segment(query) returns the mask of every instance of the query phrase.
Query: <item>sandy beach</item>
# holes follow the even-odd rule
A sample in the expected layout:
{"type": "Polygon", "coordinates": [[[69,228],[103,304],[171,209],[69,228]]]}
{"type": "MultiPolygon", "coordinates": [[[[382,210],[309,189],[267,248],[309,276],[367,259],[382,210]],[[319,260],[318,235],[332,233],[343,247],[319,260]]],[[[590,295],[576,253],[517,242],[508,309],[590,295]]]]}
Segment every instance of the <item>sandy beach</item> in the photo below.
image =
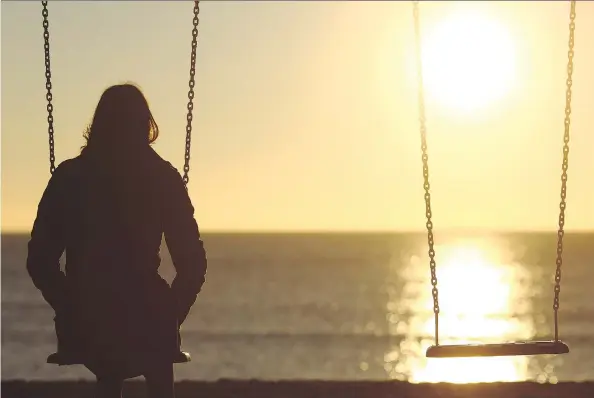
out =
{"type": "MultiPolygon", "coordinates": [[[[331,397],[350,398],[418,398],[537,398],[590,398],[594,396],[594,382],[546,384],[528,383],[450,384],[439,383],[435,384],[412,384],[404,382],[343,382],[281,381],[277,382],[265,381],[251,381],[221,380],[216,382],[204,382],[186,381],[178,382],[176,386],[177,398],[195,398],[199,397],[218,398],[327,398],[331,397]]],[[[2,398],[75,398],[92,397],[94,384],[86,381],[76,382],[31,382],[16,380],[2,382],[2,398]]],[[[145,397],[145,388],[143,380],[133,380],[126,383],[124,398],[136,398],[145,397]]]]}

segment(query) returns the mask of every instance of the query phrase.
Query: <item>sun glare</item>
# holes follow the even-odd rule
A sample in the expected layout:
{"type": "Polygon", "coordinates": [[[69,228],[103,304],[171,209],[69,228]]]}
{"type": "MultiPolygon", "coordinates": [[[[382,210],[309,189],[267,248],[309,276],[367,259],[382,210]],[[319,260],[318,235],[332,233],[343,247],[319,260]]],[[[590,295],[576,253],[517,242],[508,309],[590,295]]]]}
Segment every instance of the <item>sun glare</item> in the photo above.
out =
{"type": "Polygon", "coordinates": [[[446,18],[433,29],[428,28],[422,51],[424,79],[428,96],[449,110],[467,112],[475,111],[493,104],[506,96],[512,87],[514,78],[515,66],[514,44],[508,32],[502,24],[477,11],[458,12],[446,18]]]}
{"type": "MultiPolygon", "coordinates": [[[[523,314],[530,312],[530,308],[524,308],[522,297],[527,296],[524,285],[516,283],[519,277],[526,277],[523,266],[511,262],[496,248],[484,248],[468,242],[461,244],[448,244],[436,248],[440,259],[437,268],[440,310],[440,344],[490,343],[531,339],[535,333],[535,326],[523,314]]],[[[394,377],[404,374],[407,380],[414,383],[425,382],[442,382],[463,383],[525,380],[528,374],[528,357],[472,358],[459,358],[429,359],[425,357],[425,350],[434,343],[433,337],[434,333],[433,303],[426,265],[416,256],[402,274],[407,281],[400,296],[396,297],[389,304],[390,311],[400,323],[393,332],[406,336],[398,345],[386,353],[386,363],[397,357],[401,364],[399,369],[388,368],[388,373],[394,373],[394,377]]]]}

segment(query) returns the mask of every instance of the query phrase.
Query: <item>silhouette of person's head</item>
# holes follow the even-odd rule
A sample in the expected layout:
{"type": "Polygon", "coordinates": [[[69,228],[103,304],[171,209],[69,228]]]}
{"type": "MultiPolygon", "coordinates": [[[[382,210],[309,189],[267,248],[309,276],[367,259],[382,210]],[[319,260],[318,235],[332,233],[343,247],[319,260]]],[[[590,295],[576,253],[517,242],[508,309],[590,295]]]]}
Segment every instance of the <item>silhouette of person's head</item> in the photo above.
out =
{"type": "Polygon", "coordinates": [[[140,89],[132,84],[121,84],[108,87],[102,95],[96,108],[91,124],[84,133],[86,143],[81,152],[100,153],[104,155],[120,153],[129,154],[147,147],[157,139],[159,134],[158,126],[153,117],[146,99],[140,89]]]}

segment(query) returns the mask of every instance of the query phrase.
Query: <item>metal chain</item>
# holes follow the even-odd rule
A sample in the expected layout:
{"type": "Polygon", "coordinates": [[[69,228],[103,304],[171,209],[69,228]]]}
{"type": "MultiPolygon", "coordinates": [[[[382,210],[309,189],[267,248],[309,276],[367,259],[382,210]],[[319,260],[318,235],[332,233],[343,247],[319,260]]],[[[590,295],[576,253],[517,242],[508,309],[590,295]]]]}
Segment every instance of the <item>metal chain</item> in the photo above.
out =
{"type": "Polygon", "coordinates": [[[564,124],[563,151],[562,171],[561,176],[560,211],[558,220],[557,249],[554,296],[553,308],[554,310],[554,323],[555,341],[558,341],[558,316],[561,274],[563,247],[563,243],[565,218],[568,171],[568,161],[570,134],[572,87],[573,62],[574,54],[574,39],[576,11],[576,0],[571,0],[570,13],[567,74],[566,85],[566,99],[564,124]]]}
{"type": "Polygon", "coordinates": [[[43,27],[44,31],[43,35],[44,39],[45,65],[46,88],[47,112],[48,113],[47,120],[48,124],[49,146],[50,171],[53,175],[55,168],[55,157],[54,148],[55,144],[54,137],[54,131],[53,106],[52,101],[53,97],[52,90],[51,74],[50,51],[50,40],[48,15],[47,1],[42,1],[43,11],[42,9],[43,23],[43,27]]]}
{"type": "MultiPolygon", "coordinates": [[[[194,1],[193,16],[193,23],[191,49],[189,86],[187,110],[187,118],[184,163],[183,181],[186,191],[189,180],[189,175],[188,175],[190,168],[189,164],[190,160],[190,156],[193,113],[193,105],[195,81],[195,70],[197,47],[199,16],[199,0],[194,1]]],[[[180,326],[179,322],[176,320],[178,331],[176,335],[177,345],[179,347],[181,343],[179,330],[180,326]]]]}
{"type": "MultiPolygon", "coordinates": [[[[199,18],[199,1],[194,1],[192,38],[191,47],[191,57],[189,87],[187,110],[188,110],[187,117],[184,164],[184,171],[183,180],[185,185],[187,186],[189,179],[188,173],[190,168],[191,140],[193,113],[193,106],[195,79],[195,68],[199,18]]],[[[53,173],[55,169],[55,153],[54,149],[55,143],[54,137],[52,93],[51,73],[49,31],[49,27],[47,1],[42,1],[43,10],[42,12],[43,18],[44,38],[46,87],[47,91],[46,98],[48,102],[47,109],[48,115],[47,119],[48,123],[50,161],[50,172],[53,173]]]]}
{"type": "Polygon", "coordinates": [[[199,1],[194,1],[192,38],[191,47],[190,73],[187,112],[186,138],[185,143],[185,153],[184,160],[185,158],[183,180],[187,190],[187,185],[189,181],[190,160],[190,156],[193,113],[193,105],[195,81],[195,75],[196,53],[198,36],[199,14],[199,1]]]}
{"type": "Polygon", "coordinates": [[[431,203],[431,199],[429,177],[429,171],[426,134],[427,132],[426,123],[423,74],[421,43],[421,36],[419,12],[419,1],[413,1],[413,11],[415,35],[416,51],[417,82],[418,86],[418,103],[422,156],[426,214],[426,223],[428,242],[428,250],[432,289],[434,318],[435,320],[435,345],[439,345],[439,329],[438,316],[440,311],[438,297],[435,254],[431,203]]]}

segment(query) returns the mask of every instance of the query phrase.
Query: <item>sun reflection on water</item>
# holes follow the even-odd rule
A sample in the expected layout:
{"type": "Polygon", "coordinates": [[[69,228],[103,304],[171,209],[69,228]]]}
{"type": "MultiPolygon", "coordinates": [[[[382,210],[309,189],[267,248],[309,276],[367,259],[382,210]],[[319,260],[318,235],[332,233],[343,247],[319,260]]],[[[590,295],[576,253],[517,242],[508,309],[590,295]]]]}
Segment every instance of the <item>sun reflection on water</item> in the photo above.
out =
{"type": "MultiPolygon", "coordinates": [[[[440,314],[439,319],[440,344],[491,343],[519,340],[530,340],[536,334],[531,315],[531,303],[527,299],[529,286],[521,282],[530,276],[522,264],[510,263],[499,247],[465,242],[461,244],[451,244],[436,248],[440,314]]],[[[402,336],[402,340],[385,355],[385,369],[390,378],[405,379],[413,383],[424,382],[448,382],[457,383],[511,381],[519,381],[528,379],[529,357],[463,358],[443,358],[429,359],[425,357],[425,350],[433,344],[434,325],[432,296],[427,262],[415,257],[409,260],[399,276],[403,284],[401,291],[392,293],[388,305],[389,334],[402,336]]]]}

